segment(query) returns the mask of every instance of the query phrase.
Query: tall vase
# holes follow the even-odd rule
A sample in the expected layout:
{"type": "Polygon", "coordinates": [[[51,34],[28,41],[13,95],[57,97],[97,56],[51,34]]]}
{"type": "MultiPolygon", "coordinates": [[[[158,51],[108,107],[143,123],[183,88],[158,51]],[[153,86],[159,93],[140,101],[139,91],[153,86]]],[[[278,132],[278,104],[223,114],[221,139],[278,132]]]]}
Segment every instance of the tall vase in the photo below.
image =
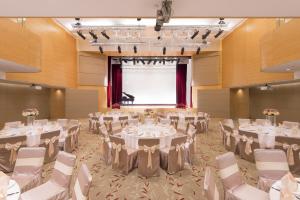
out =
{"type": "Polygon", "coordinates": [[[276,126],[276,116],[274,115],[266,115],[266,119],[269,121],[272,126],[276,126]]]}
{"type": "Polygon", "coordinates": [[[35,116],[27,116],[27,126],[33,126],[34,120],[35,120],[35,116]]]}

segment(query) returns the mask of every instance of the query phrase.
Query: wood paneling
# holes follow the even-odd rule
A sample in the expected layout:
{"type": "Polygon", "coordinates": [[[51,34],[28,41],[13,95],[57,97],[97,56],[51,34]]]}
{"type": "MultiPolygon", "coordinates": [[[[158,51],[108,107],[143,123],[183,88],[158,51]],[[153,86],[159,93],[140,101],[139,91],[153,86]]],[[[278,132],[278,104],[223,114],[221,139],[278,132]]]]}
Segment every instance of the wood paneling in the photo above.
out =
{"type": "Polygon", "coordinates": [[[193,58],[192,84],[195,86],[217,85],[220,84],[220,59],[219,52],[214,52],[210,53],[208,53],[198,56],[194,56],[193,58]]]}
{"type": "Polygon", "coordinates": [[[250,100],[249,99],[249,90],[248,88],[244,88],[242,89],[231,89],[230,92],[230,118],[236,119],[239,118],[249,118],[250,114],[249,107],[250,100]]]}
{"type": "Polygon", "coordinates": [[[263,70],[269,68],[280,65],[289,63],[290,61],[300,60],[300,19],[293,19],[288,22],[281,24],[278,28],[264,36],[261,41],[261,48],[262,68],[263,70]]]}
{"type": "MultiPolygon", "coordinates": [[[[69,87],[76,87],[77,79],[77,59],[76,42],[74,38],[64,30],[55,23],[52,19],[48,18],[27,18],[24,26],[26,29],[39,36],[41,43],[41,48],[40,63],[41,72],[35,73],[7,73],[7,80],[16,80],[29,82],[40,83],[56,86],[69,87]]],[[[34,47],[35,43],[30,41],[35,41],[35,37],[31,36],[26,37],[30,46],[34,47]]],[[[24,37],[22,32],[20,31],[15,32],[13,31],[16,37],[18,36],[22,38],[24,37]]],[[[4,38],[7,39],[2,32],[0,32],[0,38],[4,38]]],[[[16,54],[16,52],[11,52],[12,54],[16,54]]],[[[17,39],[15,38],[11,38],[11,40],[17,39]]]]}
{"type": "Polygon", "coordinates": [[[272,32],[276,27],[276,19],[247,19],[241,26],[236,29],[225,38],[223,39],[222,44],[222,77],[223,87],[233,87],[245,85],[249,85],[270,82],[280,80],[289,80],[293,78],[293,75],[288,73],[265,73],[261,72],[261,65],[260,42],[263,36],[268,33],[272,32]]]}
{"type": "Polygon", "coordinates": [[[107,107],[107,87],[99,86],[79,86],[78,89],[93,90],[97,90],[98,92],[98,111],[101,112],[106,112],[108,108],[107,107]]]}
{"type": "Polygon", "coordinates": [[[40,37],[25,26],[11,19],[4,18],[0,18],[0,58],[4,60],[8,60],[16,63],[33,67],[37,68],[41,68],[41,41],[40,37]]]}
{"type": "Polygon", "coordinates": [[[50,103],[49,107],[50,111],[50,118],[52,119],[65,118],[65,90],[63,89],[50,89],[50,103]]]}

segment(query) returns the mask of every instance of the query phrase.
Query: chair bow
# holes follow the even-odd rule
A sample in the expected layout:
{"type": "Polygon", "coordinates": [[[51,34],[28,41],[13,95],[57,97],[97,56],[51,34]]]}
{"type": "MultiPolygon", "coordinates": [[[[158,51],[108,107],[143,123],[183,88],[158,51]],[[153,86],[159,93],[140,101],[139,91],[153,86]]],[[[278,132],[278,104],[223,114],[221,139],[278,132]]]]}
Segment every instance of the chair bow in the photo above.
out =
{"type": "Polygon", "coordinates": [[[225,132],[226,134],[226,145],[229,146],[230,146],[231,142],[231,137],[230,139],[231,133],[227,131],[225,132]]]}
{"type": "Polygon", "coordinates": [[[77,130],[73,131],[70,133],[71,144],[71,148],[73,149],[75,145],[76,136],[77,130]]]}
{"type": "Polygon", "coordinates": [[[152,158],[151,154],[153,154],[157,148],[157,146],[155,145],[148,147],[150,146],[145,145],[144,146],[140,146],[140,149],[147,153],[148,153],[147,163],[147,167],[152,169],[152,158]]]}
{"type": "Polygon", "coordinates": [[[182,166],[182,159],[181,150],[185,149],[184,148],[184,143],[180,144],[177,144],[175,148],[175,149],[178,154],[178,156],[177,161],[178,165],[182,166]]]}
{"type": "Polygon", "coordinates": [[[57,139],[57,136],[55,136],[49,139],[50,138],[47,138],[45,140],[45,144],[49,146],[48,151],[48,155],[51,156],[54,152],[54,144],[57,139]]]}
{"type": "Polygon", "coordinates": [[[114,163],[118,165],[119,165],[119,153],[120,153],[122,149],[122,145],[121,144],[117,144],[113,142],[112,143],[112,148],[115,149],[115,156],[114,163]]]}
{"type": "Polygon", "coordinates": [[[248,155],[252,153],[252,149],[251,146],[254,140],[253,141],[253,137],[249,137],[249,139],[247,136],[243,135],[242,138],[243,141],[246,142],[245,149],[245,153],[248,155]]]}
{"type": "Polygon", "coordinates": [[[106,138],[104,137],[100,137],[100,153],[103,157],[104,153],[104,143],[106,142],[106,138]]]}
{"type": "Polygon", "coordinates": [[[10,164],[13,164],[15,162],[17,154],[18,149],[19,149],[22,144],[22,142],[18,142],[14,144],[8,143],[5,144],[5,149],[9,151],[10,151],[10,156],[9,160],[10,164]]]}
{"type": "Polygon", "coordinates": [[[97,128],[96,129],[97,120],[92,119],[91,124],[92,122],[92,130],[96,130],[97,128]]]}
{"type": "Polygon", "coordinates": [[[285,143],[281,146],[283,146],[283,149],[287,150],[287,155],[288,163],[291,167],[292,166],[295,164],[294,158],[294,154],[293,151],[295,151],[299,149],[300,147],[296,144],[290,144],[290,145],[286,143],[285,143]]]}
{"type": "Polygon", "coordinates": [[[105,125],[107,130],[111,130],[111,120],[105,120],[104,123],[105,125]]]}

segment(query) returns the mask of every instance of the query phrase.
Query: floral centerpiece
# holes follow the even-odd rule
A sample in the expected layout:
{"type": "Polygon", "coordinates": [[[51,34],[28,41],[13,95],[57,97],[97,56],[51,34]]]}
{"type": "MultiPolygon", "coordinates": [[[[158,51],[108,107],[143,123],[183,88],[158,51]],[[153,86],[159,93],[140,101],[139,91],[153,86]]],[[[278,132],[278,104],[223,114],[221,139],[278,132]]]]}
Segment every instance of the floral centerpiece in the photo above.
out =
{"type": "Polygon", "coordinates": [[[35,119],[39,114],[39,111],[35,108],[29,108],[22,111],[22,116],[26,117],[27,119],[27,125],[33,125],[33,123],[35,119]]]}
{"type": "Polygon", "coordinates": [[[263,114],[265,115],[267,120],[269,120],[272,125],[276,125],[276,116],[278,116],[280,114],[278,110],[276,109],[268,108],[263,110],[263,114]]]}

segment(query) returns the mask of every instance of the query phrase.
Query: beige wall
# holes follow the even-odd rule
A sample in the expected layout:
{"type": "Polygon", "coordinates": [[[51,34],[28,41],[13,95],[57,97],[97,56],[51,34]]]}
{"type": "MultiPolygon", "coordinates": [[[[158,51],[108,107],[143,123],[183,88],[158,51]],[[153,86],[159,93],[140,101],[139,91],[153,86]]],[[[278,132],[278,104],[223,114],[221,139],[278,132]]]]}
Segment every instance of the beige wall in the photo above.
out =
{"type": "Polygon", "coordinates": [[[247,88],[241,88],[239,89],[230,89],[230,117],[234,119],[241,118],[249,118],[250,114],[250,107],[249,102],[250,104],[249,93],[249,89],[247,88]]]}
{"type": "Polygon", "coordinates": [[[53,119],[64,118],[65,116],[65,89],[50,89],[50,118],[53,119]]]}

